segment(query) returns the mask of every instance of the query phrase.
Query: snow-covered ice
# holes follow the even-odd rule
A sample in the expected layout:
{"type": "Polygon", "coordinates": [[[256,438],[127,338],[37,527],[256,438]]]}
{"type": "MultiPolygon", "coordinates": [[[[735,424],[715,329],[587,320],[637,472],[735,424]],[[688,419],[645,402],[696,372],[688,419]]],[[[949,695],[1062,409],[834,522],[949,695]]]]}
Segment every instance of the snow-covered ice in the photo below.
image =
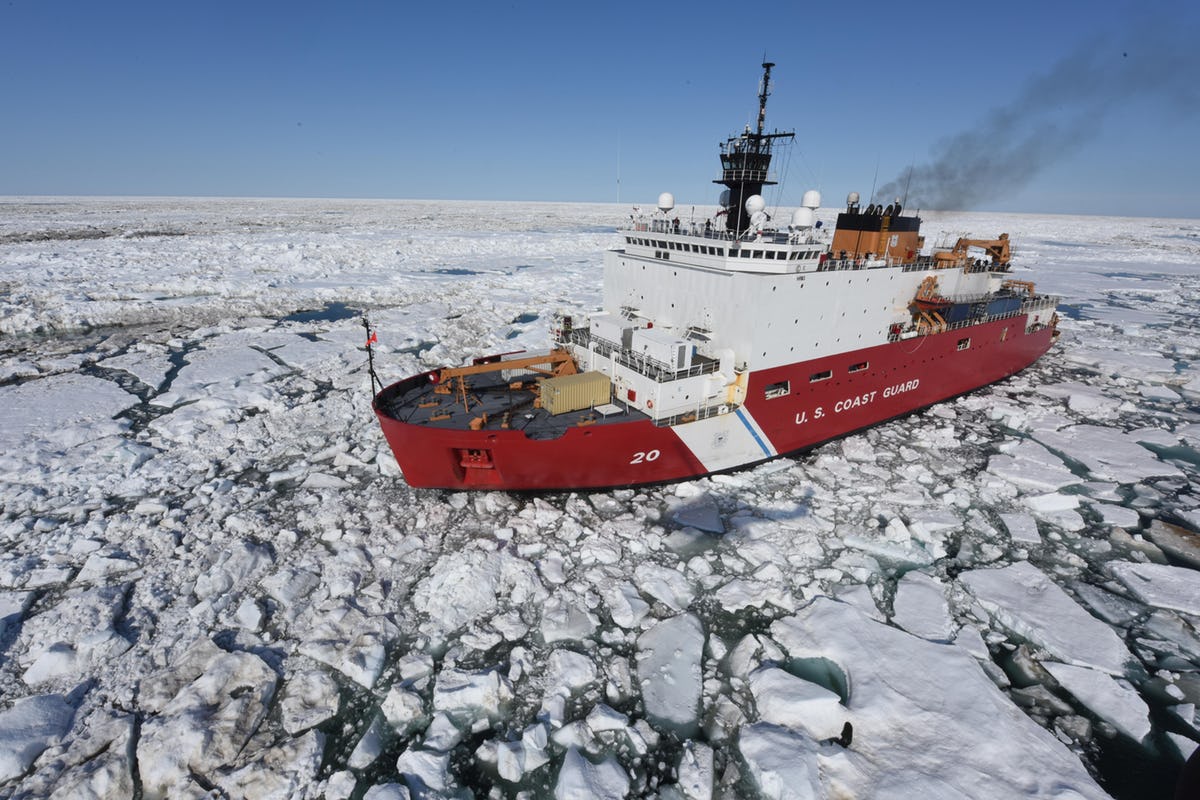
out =
{"type": "Polygon", "coordinates": [[[600,255],[629,209],[612,205],[398,201],[6,198],[0,221],[0,636],[0,797],[204,796],[309,798],[460,796],[781,796],[1084,797],[1165,795],[1188,740],[1172,726],[1200,701],[1199,552],[1200,393],[1200,228],[1195,221],[926,213],[928,241],[1006,229],[1018,247],[1014,276],[1063,295],[1059,343],[1030,370],[949,403],[756,469],[664,487],[539,496],[411,491],[404,483],[371,414],[359,310],[368,309],[379,336],[375,362],[386,380],[485,354],[545,346],[552,312],[600,303],[600,255]],[[1158,782],[1129,787],[1109,749],[1088,740],[1121,729],[1158,782]]]}
{"type": "Polygon", "coordinates": [[[1114,675],[1123,675],[1129,667],[1132,657],[1125,645],[1109,626],[1093,617],[1045,574],[1028,562],[1021,561],[999,569],[979,569],[963,573],[958,578],[997,625],[1068,663],[1096,668],[1114,675]]]}
{"type": "Polygon", "coordinates": [[[1150,733],[1151,726],[1146,705],[1127,682],[1091,668],[1056,663],[1047,661],[1042,664],[1067,692],[1123,733],[1140,742],[1150,733]]]}

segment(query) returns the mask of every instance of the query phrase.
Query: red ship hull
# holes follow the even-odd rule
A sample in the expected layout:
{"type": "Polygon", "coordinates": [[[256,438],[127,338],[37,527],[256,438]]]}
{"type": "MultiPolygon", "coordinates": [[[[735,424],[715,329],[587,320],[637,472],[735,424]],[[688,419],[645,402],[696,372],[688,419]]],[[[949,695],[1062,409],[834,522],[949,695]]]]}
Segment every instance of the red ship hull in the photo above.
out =
{"type": "Polygon", "coordinates": [[[713,461],[689,445],[675,429],[704,423],[700,421],[673,427],[642,420],[568,429],[556,439],[534,439],[517,430],[458,430],[405,423],[383,412],[380,401],[392,387],[377,396],[374,410],[408,484],[420,488],[531,490],[594,489],[674,481],[734,469],[814,446],[1009,377],[1028,366],[1048,350],[1057,334],[1052,325],[1026,332],[1023,315],[751,373],[744,406],[734,411],[758,445],[740,460],[713,468],[713,461]],[[787,381],[791,389],[786,395],[768,397],[763,388],[787,381]],[[828,379],[812,380],[828,371],[828,379]]]}

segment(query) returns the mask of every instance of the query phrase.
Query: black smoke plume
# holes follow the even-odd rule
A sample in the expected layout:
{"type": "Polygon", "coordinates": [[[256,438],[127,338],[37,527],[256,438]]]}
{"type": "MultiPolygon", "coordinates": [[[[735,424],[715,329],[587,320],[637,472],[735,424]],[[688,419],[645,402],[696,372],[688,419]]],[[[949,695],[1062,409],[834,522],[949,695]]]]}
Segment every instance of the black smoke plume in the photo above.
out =
{"type": "MultiPolygon", "coordinates": [[[[1164,25],[1137,37],[1137,44],[1092,41],[1055,65],[1049,72],[1028,82],[1015,100],[990,112],[978,125],[941,141],[934,147],[930,163],[914,166],[880,188],[874,196],[878,203],[906,197],[905,207],[964,211],[1022,187],[1044,168],[1082,146],[1100,131],[1107,115],[1123,112],[1136,98],[1165,103],[1172,114],[1189,115],[1200,111],[1200,47],[1179,31],[1172,32],[1164,25]]],[[[1146,106],[1135,103],[1134,108],[1144,112],[1146,106]]]]}

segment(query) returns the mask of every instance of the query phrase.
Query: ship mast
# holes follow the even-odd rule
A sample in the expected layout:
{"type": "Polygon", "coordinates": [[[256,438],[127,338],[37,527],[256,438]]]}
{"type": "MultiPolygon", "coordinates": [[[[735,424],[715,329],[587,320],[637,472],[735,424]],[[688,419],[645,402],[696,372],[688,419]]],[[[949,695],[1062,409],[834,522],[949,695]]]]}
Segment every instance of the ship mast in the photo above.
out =
{"type": "Polygon", "coordinates": [[[772,146],[775,139],[794,138],[794,132],[777,132],[764,134],[766,104],[770,91],[770,73],[775,63],[765,62],[761,65],[764,71],[759,94],[759,106],[756,130],[752,132],[749,127],[739,136],[730,137],[721,146],[722,177],[713,181],[729,188],[729,199],[726,208],[727,228],[739,236],[750,228],[751,216],[745,206],[746,200],[755,195],[761,195],[763,186],[775,184],[769,173],[772,146]]]}

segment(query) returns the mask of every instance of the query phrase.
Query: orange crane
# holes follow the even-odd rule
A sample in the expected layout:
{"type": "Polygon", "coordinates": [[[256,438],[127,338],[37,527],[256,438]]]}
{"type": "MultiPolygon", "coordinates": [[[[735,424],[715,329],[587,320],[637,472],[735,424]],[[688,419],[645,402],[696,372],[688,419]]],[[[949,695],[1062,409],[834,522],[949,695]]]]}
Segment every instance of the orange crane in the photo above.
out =
{"type": "Polygon", "coordinates": [[[936,252],[934,255],[936,266],[940,268],[959,266],[965,264],[968,260],[969,247],[977,247],[983,249],[991,259],[993,267],[1008,267],[1011,257],[1011,251],[1008,233],[1001,233],[998,238],[993,240],[959,238],[951,250],[936,252]]]}
{"type": "MultiPolygon", "coordinates": [[[[446,367],[431,373],[430,378],[435,385],[434,392],[441,394],[455,394],[458,402],[463,404],[464,411],[470,411],[469,390],[466,378],[475,375],[506,370],[528,369],[533,372],[549,376],[573,375],[578,371],[574,359],[567,350],[555,349],[547,353],[536,356],[505,360],[497,356],[478,359],[472,365],[460,367],[446,367]]],[[[486,415],[480,422],[481,427],[486,421],[486,415]]]]}

